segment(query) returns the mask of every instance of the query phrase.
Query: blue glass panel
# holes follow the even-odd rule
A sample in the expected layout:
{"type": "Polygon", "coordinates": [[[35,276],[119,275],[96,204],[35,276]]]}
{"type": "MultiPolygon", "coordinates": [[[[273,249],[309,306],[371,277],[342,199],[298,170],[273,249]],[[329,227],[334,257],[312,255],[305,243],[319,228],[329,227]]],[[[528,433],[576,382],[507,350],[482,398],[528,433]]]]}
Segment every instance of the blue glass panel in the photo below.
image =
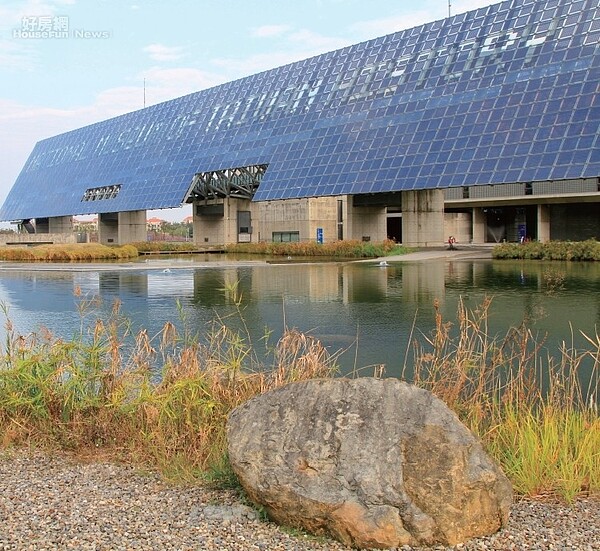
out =
{"type": "Polygon", "coordinates": [[[501,3],[382,37],[169,101],[38,142],[0,211],[0,219],[4,220],[180,206],[197,172],[262,163],[269,165],[254,200],[347,193],[359,183],[379,179],[370,189],[381,191],[482,183],[502,183],[521,178],[546,180],[559,177],[598,177],[598,163],[593,141],[600,125],[598,37],[600,26],[596,3],[582,0],[508,0],[501,3]],[[81,202],[86,189],[120,184],[122,191],[113,199],[81,202]],[[399,174],[389,172],[404,167],[399,174]]]}

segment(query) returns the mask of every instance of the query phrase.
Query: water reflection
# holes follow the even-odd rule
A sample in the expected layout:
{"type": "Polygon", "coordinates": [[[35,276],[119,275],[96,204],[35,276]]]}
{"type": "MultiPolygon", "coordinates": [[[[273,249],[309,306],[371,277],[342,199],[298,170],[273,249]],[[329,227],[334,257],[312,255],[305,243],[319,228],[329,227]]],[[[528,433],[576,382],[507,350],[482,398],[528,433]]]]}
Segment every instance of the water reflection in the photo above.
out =
{"type": "Polygon", "coordinates": [[[136,264],[133,269],[109,271],[0,271],[0,299],[10,307],[10,317],[18,331],[25,334],[45,326],[55,334],[67,337],[77,332],[81,322],[74,290],[80,289],[84,296],[100,296],[103,300],[102,312],[107,312],[116,298],[122,303],[122,312],[131,319],[134,329],[145,328],[154,336],[166,321],[180,323],[179,301],[190,326],[201,334],[216,316],[241,327],[240,314],[251,331],[250,338],[258,340],[269,329],[277,339],[285,326],[294,327],[319,337],[331,351],[346,350],[340,361],[345,372],[367,365],[385,364],[388,374],[397,376],[407,360],[410,334],[430,333],[434,324],[433,302],[438,301],[444,318],[454,320],[460,299],[473,309],[488,296],[494,297],[488,326],[491,334],[505,334],[508,328],[526,321],[541,338],[547,336],[547,348],[557,350],[561,341],[573,342],[574,346],[583,346],[585,341],[579,332],[594,334],[600,320],[600,268],[599,264],[472,261],[430,261],[421,263],[403,262],[381,267],[375,263],[342,263],[187,267],[157,268],[136,264]]]}

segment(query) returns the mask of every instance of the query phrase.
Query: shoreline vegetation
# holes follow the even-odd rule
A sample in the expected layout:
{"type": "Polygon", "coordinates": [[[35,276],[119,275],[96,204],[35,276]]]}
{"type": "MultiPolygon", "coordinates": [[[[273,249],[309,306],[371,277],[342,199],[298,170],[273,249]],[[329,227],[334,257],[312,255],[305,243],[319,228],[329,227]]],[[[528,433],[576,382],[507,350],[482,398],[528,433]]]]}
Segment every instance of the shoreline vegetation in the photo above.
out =
{"type": "MultiPolygon", "coordinates": [[[[232,330],[226,320],[216,319],[206,328],[189,328],[184,311],[180,309],[182,329],[167,321],[160,333],[151,336],[144,330],[134,334],[117,301],[107,319],[97,319],[98,299],[76,294],[81,320],[80,332],[68,341],[45,332],[23,336],[16,333],[5,308],[7,335],[2,352],[0,368],[0,448],[22,447],[126,462],[142,468],[158,470],[164,478],[181,483],[214,483],[224,487],[237,487],[226,456],[225,426],[229,411],[253,396],[293,381],[338,376],[335,355],[330,355],[318,339],[287,327],[278,343],[269,344],[267,336],[253,343],[247,331],[232,330]]],[[[413,328],[411,353],[406,356],[402,378],[439,396],[482,441],[487,451],[500,463],[519,496],[551,496],[569,503],[581,496],[600,495],[600,422],[597,390],[600,367],[600,335],[585,335],[587,348],[575,350],[563,344],[557,359],[543,356],[541,345],[525,325],[512,328],[504,336],[491,337],[486,328],[493,301],[489,298],[472,310],[460,303],[455,320],[444,320],[435,302],[436,328],[426,335],[413,328]],[[592,365],[589,379],[580,377],[582,364],[592,365]]],[[[378,365],[362,371],[379,375],[378,365]]],[[[239,297],[237,315],[244,321],[239,297]]],[[[236,296],[237,286],[223,291],[236,296]]]]}
{"type": "MultiPolygon", "coordinates": [[[[171,242],[149,241],[128,244],[123,246],[112,246],[95,243],[42,245],[21,247],[13,245],[0,247],[0,261],[13,262],[86,262],[102,260],[124,260],[138,257],[142,253],[147,254],[168,252],[173,253],[189,253],[197,250],[199,246],[190,242],[171,242]]],[[[225,253],[270,256],[283,256],[296,258],[311,257],[323,257],[350,260],[354,259],[377,258],[396,255],[405,255],[416,250],[398,244],[392,240],[386,240],[382,242],[366,242],[355,240],[348,240],[321,244],[312,241],[302,242],[276,243],[271,242],[230,244],[224,247],[225,253]]],[[[492,258],[500,260],[547,260],[570,261],[600,261],[600,243],[595,238],[579,242],[571,242],[553,241],[545,243],[531,242],[497,244],[492,250],[492,258]]]]}
{"type": "MultiPolygon", "coordinates": [[[[141,253],[181,252],[183,253],[197,250],[199,246],[189,242],[149,242],[130,243],[123,246],[112,246],[95,243],[39,245],[30,247],[8,246],[0,247],[0,260],[11,262],[85,262],[101,260],[122,260],[136,258],[141,253]]],[[[313,242],[236,244],[224,247],[225,253],[250,254],[274,256],[315,257],[319,256],[333,258],[355,259],[407,254],[412,250],[402,246],[391,240],[380,242],[365,242],[353,240],[320,244],[313,242]]]]}
{"type": "Polygon", "coordinates": [[[595,239],[587,239],[589,240],[575,242],[571,241],[552,241],[544,243],[536,242],[512,243],[503,243],[498,245],[493,248],[492,257],[496,259],[550,260],[567,261],[600,261],[600,242],[595,239]]]}
{"type": "MultiPolygon", "coordinates": [[[[98,319],[98,297],[85,297],[75,291],[82,325],[71,340],[60,339],[43,330],[26,336],[15,333],[5,308],[7,337],[0,353],[0,449],[13,446],[68,452],[81,456],[98,456],[158,470],[167,479],[175,481],[201,481],[236,486],[226,457],[225,424],[229,411],[253,396],[292,381],[339,376],[335,360],[317,339],[287,327],[278,343],[269,344],[267,334],[258,343],[230,328],[226,320],[216,319],[207,327],[190,329],[180,308],[182,330],[169,321],[159,334],[134,333],[116,302],[108,319],[98,319]]],[[[600,376],[600,335],[585,335],[585,349],[575,349],[565,344],[552,357],[543,355],[542,348],[526,325],[510,328],[504,336],[490,336],[486,328],[493,300],[487,299],[472,310],[460,303],[455,320],[443,320],[436,303],[436,329],[425,335],[413,327],[411,354],[406,356],[401,378],[437,394],[482,441],[488,452],[500,463],[519,496],[553,496],[568,502],[586,494],[600,495],[600,418],[598,414],[598,383],[600,376]],[[581,377],[583,364],[592,370],[588,379],[581,377]]],[[[63,262],[135,258],[140,250],[173,250],[174,244],[149,243],[121,247],[92,244],[0,248],[0,259],[11,261],[46,261],[63,262]]],[[[379,243],[352,241],[319,245],[315,243],[241,244],[226,249],[232,253],[308,257],[318,255],[341,258],[369,258],[413,252],[390,241],[379,243]]],[[[600,260],[599,243],[591,240],[579,243],[507,243],[494,247],[493,258],[573,260],[600,260]]],[[[379,366],[362,369],[379,376],[379,366]]],[[[243,322],[241,299],[237,302],[239,319],[243,322]]],[[[236,297],[237,287],[223,290],[236,297]]],[[[177,244],[189,251],[193,243],[177,244]]]]}

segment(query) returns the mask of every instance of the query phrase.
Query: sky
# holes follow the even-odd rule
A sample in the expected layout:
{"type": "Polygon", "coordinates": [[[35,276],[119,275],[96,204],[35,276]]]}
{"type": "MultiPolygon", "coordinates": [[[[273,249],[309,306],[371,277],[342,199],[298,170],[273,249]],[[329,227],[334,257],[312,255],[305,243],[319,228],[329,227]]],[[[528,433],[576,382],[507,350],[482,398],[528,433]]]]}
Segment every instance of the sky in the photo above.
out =
{"type": "MultiPolygon", "coordinates": [[[[0,205],[4,201],[37,141],[83,126],[246,76],[383,35],[495,3],[489,0],[439,0],[169,0],[0,0],[0,205]]],[[[171,221],[180,221],[191,213],[191,206],[147,213],[171,221]]]]}

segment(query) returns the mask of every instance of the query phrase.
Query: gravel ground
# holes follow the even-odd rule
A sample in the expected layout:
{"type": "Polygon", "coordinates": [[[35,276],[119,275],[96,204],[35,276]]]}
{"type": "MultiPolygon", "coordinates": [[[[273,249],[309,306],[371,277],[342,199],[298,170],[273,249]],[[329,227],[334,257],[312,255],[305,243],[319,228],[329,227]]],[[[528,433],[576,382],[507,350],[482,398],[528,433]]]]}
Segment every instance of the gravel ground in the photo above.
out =
{"type": "MultiPolygon", "coordinates": [[[[265,551],[344,550],[350,549],[332,541],[293,535],[271,523],[259,520],[255,511],[239,501],[233,492],[210,490],[204,487],[175,487],[167,485],[157,475],[140,473],[131,467],[111,464],[73,462],[66,458],[10,452],[0,455],[0,550],[61,550],[66,549],[106,551],[127,550],[247,550],[265,551]]],[[[451,549],[471,550],[600,550],[600,499],[584,499],[569,507],[560,504],[535,501],[521,501],[514,506],[508,528],[490,537],[477,539],[451,549]]]]}

